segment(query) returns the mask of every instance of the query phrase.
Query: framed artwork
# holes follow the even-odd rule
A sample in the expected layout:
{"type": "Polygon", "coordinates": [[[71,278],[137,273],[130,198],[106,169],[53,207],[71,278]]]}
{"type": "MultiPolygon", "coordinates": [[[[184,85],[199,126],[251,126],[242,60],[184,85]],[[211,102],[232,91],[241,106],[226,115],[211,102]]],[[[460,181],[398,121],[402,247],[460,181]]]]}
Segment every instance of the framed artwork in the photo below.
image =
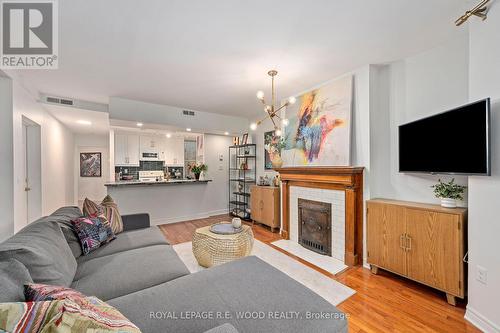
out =
{"type": "Polygon", "coordinates": [[[280,140],[281,138],[275,135],[275,131],[269,131],[264,133],[264,170],[270,170],[274,167],[278,167],[281,160],[280,154],[281,154],[280,140]]]}
{"type": "Polygon", "coordinates": [[[297,103],[287,106],[286,113],[289,123],[284,130],[284,142],[281,154],[284,166],[350,166],[351,123],[353,82],[352,75],[347,77],[334,81],[322,87],[305,93],[297,98],[297,103]]]}
{"type": "Polygon", "coordinates": [[[248,137],[248,133],[247,133],[243,134],[243,136],[241,142],[242,145],[246,145],[247,143],[248,137]]]}
{"type": "Polygon", "coordinates": [[[92,152],[88,153],[80,153],[80,177],[102,177],[102,156],[100,152],[92,152]]]}

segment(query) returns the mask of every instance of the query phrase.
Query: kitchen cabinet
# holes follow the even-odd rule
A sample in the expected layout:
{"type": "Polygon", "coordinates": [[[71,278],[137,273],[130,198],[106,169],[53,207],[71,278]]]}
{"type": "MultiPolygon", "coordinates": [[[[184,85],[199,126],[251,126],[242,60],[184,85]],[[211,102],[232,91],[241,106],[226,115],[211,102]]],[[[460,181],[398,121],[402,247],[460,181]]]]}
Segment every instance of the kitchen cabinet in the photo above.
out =
{"type": "Polygon", "coordinates": [[[173,165],[178,166],[184,166],[184,137],[171,137],[164,140],[163,147],[163,154],[160,154],[161,157],[162,155],[166,165],[173,166],[173,165]]]}
{"type": "Polygon", "coordinates": [[[123,133],[115,133],[115,166],[139,166],[140,146],[140,142],[139,135],[123,133]]]}
{"type": "Polygon", "coordinates": [[[144,153],[149,154],[158,154],[158,160],[160,160],[160,149],[161,145],[160,141],[161,141],[159,136],[140,135],[140,159],[143,160],[152,160],[155,158],[146,158],[144,157],[144,153]]]}

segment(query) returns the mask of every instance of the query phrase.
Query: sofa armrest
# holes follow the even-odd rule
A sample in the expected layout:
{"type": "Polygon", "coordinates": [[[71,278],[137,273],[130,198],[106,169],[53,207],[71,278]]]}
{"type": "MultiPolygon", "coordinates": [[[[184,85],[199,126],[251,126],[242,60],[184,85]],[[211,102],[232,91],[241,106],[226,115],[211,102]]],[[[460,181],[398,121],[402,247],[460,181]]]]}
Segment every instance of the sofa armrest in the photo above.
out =
{"type": "Polygon", "coordinates": [[[150,218],[149,214],[143,213],[139,214],[122,215],[122,219],[123,223],[124,231],[127,231],[139,229],[146,228],[150,227],[150,218]]]}

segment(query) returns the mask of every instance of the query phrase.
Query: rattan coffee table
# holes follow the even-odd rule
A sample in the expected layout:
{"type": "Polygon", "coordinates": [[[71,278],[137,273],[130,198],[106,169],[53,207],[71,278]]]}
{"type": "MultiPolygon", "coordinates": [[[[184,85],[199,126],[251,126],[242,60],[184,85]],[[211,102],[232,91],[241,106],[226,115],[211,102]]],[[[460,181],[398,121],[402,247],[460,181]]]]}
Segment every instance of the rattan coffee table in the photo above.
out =
{"type": "Polygon", "coordinates": [[[253,246],[254,239],[251,227],[243,224],[241,232],[234,234],[227,235],[223,234],[216,234],[210,231],[210,226],[197,229],[193,235],[192,246],[194,255],[200,265],[207,268],[247,256],[250,254],[253,246]]]}

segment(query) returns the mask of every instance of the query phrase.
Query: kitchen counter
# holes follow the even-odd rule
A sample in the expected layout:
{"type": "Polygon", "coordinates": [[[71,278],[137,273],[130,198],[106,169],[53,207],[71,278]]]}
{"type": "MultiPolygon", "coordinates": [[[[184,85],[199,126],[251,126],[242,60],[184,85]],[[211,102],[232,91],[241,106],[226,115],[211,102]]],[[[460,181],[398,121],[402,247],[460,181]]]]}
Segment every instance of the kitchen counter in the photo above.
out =
{"type": "Polygon", "coordinates": [[[172,179],[168,180],[151,182],[142,182],[138,180],[126,181],[121,181],[109,182],[104,185],[108,187],[125,186],[151,186],[168,185],[191,184],[206,184],[212,181],[211,179],[202,180],[188,179],[172,179]]]}

